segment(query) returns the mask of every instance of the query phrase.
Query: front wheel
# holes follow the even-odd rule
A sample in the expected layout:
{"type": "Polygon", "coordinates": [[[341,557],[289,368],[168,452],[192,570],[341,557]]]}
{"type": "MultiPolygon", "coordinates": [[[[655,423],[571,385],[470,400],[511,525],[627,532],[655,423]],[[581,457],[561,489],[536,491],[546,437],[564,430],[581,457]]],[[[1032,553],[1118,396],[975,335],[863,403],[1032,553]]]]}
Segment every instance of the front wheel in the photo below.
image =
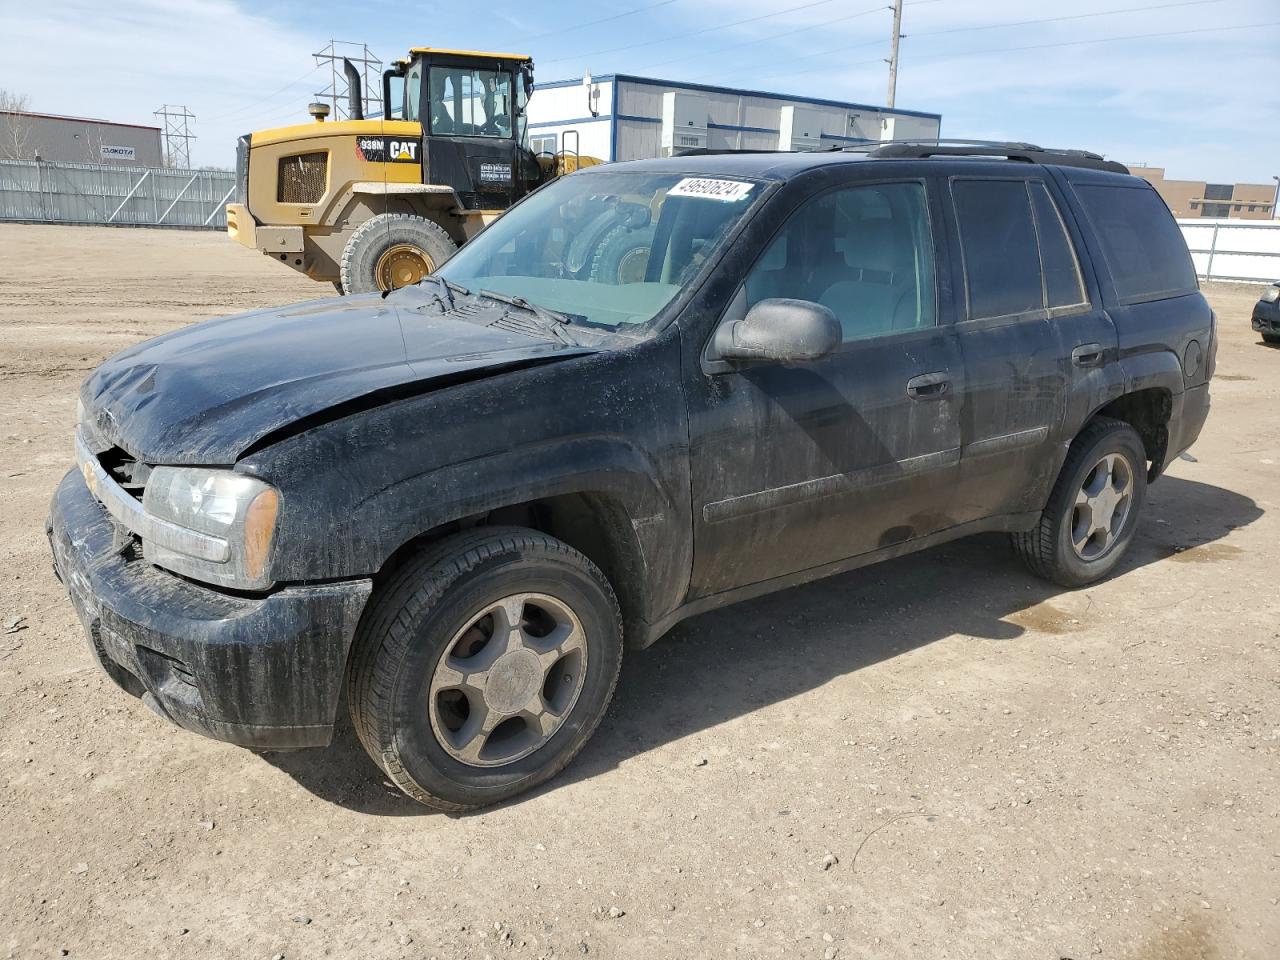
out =
{"type": "Polygon", "coordinates": [[[1145,499],[1147,485],[1145,449],[1137,432],[1128,423],[1108,418],[1097,418],[1076,437],[1038,523],[1031,530],[1013,534],[1014,548],[1032,572],[1063,587],[1076,588],[1105,577],[1116,567],[1134,536],[1145,499]]]}
{"type": "Polygon", "coordinates": [[[340,265],[341,287],[348,294],[392,290],[418,283],[441,266],[456,252],[457,247],[444,229],[433,221],[407,214],[380,214],[366,221],[357,228],[345,245],[340,265]]]}
{"type": "Polygon", "coordinates": [[[1264,342],[1270,345],[1280,345],[1280,334],[1272,333],[1263,333],[1262,338],[1264,342]]]}
{"type": "Polygon", "coordinates": [[[575,757],[599,724],[612,696],[622,660],[622,629],[618,605],[608,581],[589,559],[557,539],[523,528],[482,528],[445,539],[404,566],[375,595],[357,633],[348,676],[348,697],[355,729],[369,754],[407,795],[438,810],[463,811],[506,800],[554,776],[575,757]]]}

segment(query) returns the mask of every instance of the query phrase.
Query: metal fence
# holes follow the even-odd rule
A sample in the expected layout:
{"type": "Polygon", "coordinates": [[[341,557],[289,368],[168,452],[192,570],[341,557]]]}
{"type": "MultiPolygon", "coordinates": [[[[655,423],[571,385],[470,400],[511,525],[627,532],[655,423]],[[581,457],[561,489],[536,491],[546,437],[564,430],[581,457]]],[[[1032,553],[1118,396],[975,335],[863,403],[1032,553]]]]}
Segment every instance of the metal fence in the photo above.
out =
{"type": "Polygon", "coordinates": [[[1178,221],[1200,277],[1204,279],[1273,282],[1280,279],[1280,221],[1253,221],[1233,219],[1210,220],[1190,219],[1178,221]]]}
{"type": "Polygon", "coordinates": [[[14,221],[77,224],[149,226],[225,229],[225,205],[236,188],[232,172],[31,161],[0,160],[0,221],[14,221]]]}

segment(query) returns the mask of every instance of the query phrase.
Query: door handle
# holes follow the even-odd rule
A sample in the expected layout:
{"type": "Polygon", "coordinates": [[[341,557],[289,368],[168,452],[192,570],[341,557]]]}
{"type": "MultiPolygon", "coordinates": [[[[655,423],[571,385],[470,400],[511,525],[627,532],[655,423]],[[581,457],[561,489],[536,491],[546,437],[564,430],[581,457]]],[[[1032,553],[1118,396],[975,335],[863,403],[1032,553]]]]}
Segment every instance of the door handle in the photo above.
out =
{"type": "Polygon", "coordinates": [[[906,390],[908,396],[915,400],[929,400],[940,399],[949,392],[951,382],[949,374],[942,372],[936,372],[916,376],[907,381],[906,390]]]}
{"type": "Polygon", "coordinates": [[[1071,361],[1075,366],[1082,367],[1097,366],[1103,358],[1103,347],[1097,343],[1080,344],[1071,351],[1071,361]]]}

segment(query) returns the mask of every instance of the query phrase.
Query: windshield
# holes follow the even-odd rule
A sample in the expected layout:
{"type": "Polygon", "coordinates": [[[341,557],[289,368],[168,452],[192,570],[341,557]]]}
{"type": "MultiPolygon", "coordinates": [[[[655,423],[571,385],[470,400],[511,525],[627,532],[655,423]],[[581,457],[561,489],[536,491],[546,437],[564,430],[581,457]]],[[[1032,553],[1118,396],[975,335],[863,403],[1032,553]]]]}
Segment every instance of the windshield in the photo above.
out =
{"type": "Polygon", "coordinates": [[[694,178],[677,174],[591,173],[567,176],[537,191],[466,245],[439,270],[437,275],[475,291],[486,290],[517,296],[567,316],[570,321],[615,329],[648,323],[690,282],[727,234],[764,191],[760,184],[725,178],[694,178]]]}
{"type": "Polygon", "coordinates": [[[512,137],[511,73],[446,66],[432,66],[429,71],[430,131],[433,135],[512,137]]]}

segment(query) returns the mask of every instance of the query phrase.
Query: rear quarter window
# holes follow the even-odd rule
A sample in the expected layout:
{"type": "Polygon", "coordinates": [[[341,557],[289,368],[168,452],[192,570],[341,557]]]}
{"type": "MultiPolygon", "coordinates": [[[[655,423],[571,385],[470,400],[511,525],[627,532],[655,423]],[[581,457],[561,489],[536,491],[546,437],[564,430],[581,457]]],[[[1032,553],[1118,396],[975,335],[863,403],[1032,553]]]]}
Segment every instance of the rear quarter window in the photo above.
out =
{"type": "Polygon", "coordinates": [[[1129,303],[1168,298],[1195,292],[1198,286],[1193,263],[1180,229],[1159,195],[1148,187],[1090,184],[1075,184],[1074,188],[1095,231],[1111,272],[1117,294],[1122,301],[1129,303]]]}

